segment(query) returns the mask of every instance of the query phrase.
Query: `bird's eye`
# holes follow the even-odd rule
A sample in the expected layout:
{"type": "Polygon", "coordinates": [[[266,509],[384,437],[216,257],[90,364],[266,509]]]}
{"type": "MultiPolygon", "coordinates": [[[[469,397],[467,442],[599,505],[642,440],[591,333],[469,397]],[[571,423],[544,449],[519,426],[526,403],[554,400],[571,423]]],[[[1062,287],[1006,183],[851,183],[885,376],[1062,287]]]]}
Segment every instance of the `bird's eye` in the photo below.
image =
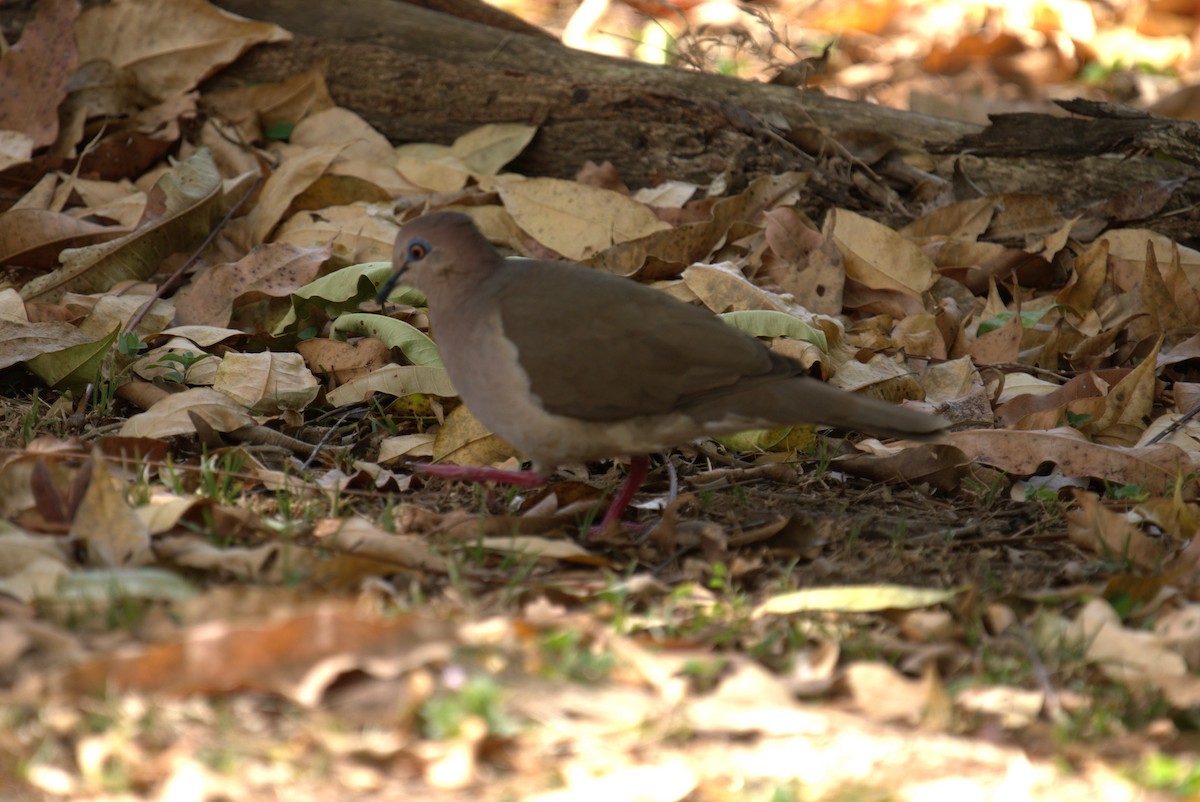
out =
{"type": "Polygon", "coordinates": [[[417,240],[410,243],[407,250],[407,257],[410,262],[418,261],[424,258],[430,250],[428,244],[420,240],[417,240]]]}

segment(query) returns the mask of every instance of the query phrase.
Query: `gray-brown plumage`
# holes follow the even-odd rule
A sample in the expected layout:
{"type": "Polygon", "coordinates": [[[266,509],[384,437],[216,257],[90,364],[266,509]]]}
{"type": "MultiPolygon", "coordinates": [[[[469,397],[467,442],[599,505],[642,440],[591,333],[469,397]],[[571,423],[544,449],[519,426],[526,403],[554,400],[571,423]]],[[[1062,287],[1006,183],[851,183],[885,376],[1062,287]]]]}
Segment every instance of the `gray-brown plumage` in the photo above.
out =
{"type": "Polygon", "coordinates": [[[503,259],[465,214],[438,211],[405,224],[396,241],[393,274],[379,292],[382,300],[397,282],[412,286],[426,294],[433,332],[451,381],[474,416],[521,451],[542,474],[565,462],[650,453],[704,436],[801,423],[825,424],[883,436],[927,439],[947,426],[940,418],[837,389],[808,376],[803,366],[715,318],[712,314],[633,281],[572,264],[551,261],[503,259]]]}

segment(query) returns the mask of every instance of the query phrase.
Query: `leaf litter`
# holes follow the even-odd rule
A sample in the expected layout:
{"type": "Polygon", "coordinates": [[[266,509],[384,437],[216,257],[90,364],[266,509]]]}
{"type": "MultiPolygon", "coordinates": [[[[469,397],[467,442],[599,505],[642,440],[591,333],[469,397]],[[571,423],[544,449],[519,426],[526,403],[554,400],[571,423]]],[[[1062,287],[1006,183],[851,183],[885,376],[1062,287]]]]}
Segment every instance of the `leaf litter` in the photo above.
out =
{"type": "MultiPolygon", "coordinates": [[[[15,280],[0,293],[0,347],[7,432],[0,455],[0,666],[6,723],[0,784],[76,798],[309,798],[351,788],[364,799],[411,793],[533,797],[719,798],[735,779],[753,794],[821,798],[859,788],[916,798],[943,788],[1002,789],[1007,798],[1139,797],[1115,771],[1157,754],[1188,760],[1189,712],[1200,703],[1197,583],[1197,402],[1198,252],[1130,224],[1159,213],[1175,189],[1161,182],[1069,214],[1038,194],[944,196],[897,227],[868,205],[811,220],[795,205],[813,173],[763,176],[733,195],[672,181],[631,194],[613,169],[593,166],[571,181],[503,172],[538,133],[534,125],[486,125],[447,143],[390,144],[354,112],[334,106],[317,70],[271,85],[199,94],[195,87],[250,46],[290,36],[192,0],[122,1],[76,13],[71,2],[44,2],[21,42],[0,56],[1,167],[39,171],[27,193],[0,212],[0,258],[15,280]],[[514,491],[431,481],[410,468],[419,459],[512,467],[518,454],[472,419],[446,380],[419,296],[398,288],[384,310],[371,304],[399,225],[423,210],[460,209],[510,254],[577,259],[711,308],[840,387],[938,411],[958,425],[946,444],[894,444],[797,428],[692,445],[660,458],[636,504],[643,529],[586,537],[593,510],[620,476],[622,465],[566,465],[546,488],[514,491]],[[11,113],[32,97],[52,98],[60,119],[11,113]],[[80,55],[50,43],[79,39],[80,55]]],[[[928,50],[922,69],[948,75],[968,63],[1001,70],[1024,46],[1016,37],[989,42],[964,33],[928,50]]],[[[1044,22],[1085,41],[1110,31],[1077,30],[1080,4],[1053,3],[1044,22]]],[[[866,31],[884,4],[842,4],[866,31]]],[[[800,20],[832,31],[846,23],[834,11],[800,20]]],[[[829,91],[861,92],[848,76],[829,91]]],[[[687,47],[729,46],[696,36],[687,47]]]]}

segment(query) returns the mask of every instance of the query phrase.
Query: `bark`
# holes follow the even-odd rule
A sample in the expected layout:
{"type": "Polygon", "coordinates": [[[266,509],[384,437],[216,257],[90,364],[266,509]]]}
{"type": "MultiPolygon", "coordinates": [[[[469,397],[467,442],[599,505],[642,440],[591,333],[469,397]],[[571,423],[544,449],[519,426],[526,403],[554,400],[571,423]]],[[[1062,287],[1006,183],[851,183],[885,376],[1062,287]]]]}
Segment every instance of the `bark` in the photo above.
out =
{"type": "Polygon", "coordinates": [[[921,212],[921,205],[905,200],[941,182],[971,191],[1044,193],[1056,198],[1063,213],[1104,201],[1145,182],[1187,178],[1164,211],[1175,212],[1145,222],[1170,236],[1187,237],[1200,229],[1200,214],[1186,210],[1200,203],[1199,159],[1181,157],[1190,137],[1178,133],[1190,124],[1150,117],[1157,138],[1135,146],[1113,116],[1077,121],[1060,133],[1049,115],[1033,115],[1049,129],[1030,128],[1030,119],[1017,119],[1009,132],[1026,131],[1027,151],[989,149],[980,126],[829,97],[820,93],[628,61],[572,50],[547,37],[524,35],[393,0],[358,0],[342,4],[289,0],[218,0],[218,4],[234,13],[275,22],[298,35],[294,42],[258,48],[218,76],[221,81],[276,81],[317,63],[323,64],[334,101],[360,113],[393,141],[446,141],[490,121],[539,124],[539,135],[512,168],[526,174],[572,177],[585,160],[611,161],[632,187],[672,178],[707,183],[719,177],[735,190],[757,174],[816,168],[811,211],[819,213],[829,204],[849,206],[896,224],[921,212]],[[1152,145],[1174,130],[1172,159],[1162,159],[1152,145]],[[1062,136],[1087,143],[1068,152],[1049,146],[1062,136]]]}
{"type": "MultiPolygon", "coordinates": [[[[214,78],[214,84],[278,81],[321,64],[334,101],[359,113],[392,140],[447,142],[480,124],[518,121],[540,125],[538,136],[511,169],[530,175],[573,176],[585,160],[612,162],[632,187],[674,177],[706,184],[717,179],[734,191],[756,175],[801,169],[814,171],[807,211],[818,215],[831,203],[859,210],[896,225],[920,213],[930,196],[953,191],[958,198],[974,192],[1030,192],[1051,195],[1064,214],[1133,192],[1148,182],[1178,180],[1166,209],[1138,223],[1182,239],[1200,232],[1200,150],[1194,124],[1083,104],[1071,109],[1092,119],[1028,115],[1002,116],[989,128],[825,96],[816,92],[616,59],[572,50],[549,37],[500,18],[472,0],[417,0],[442,11],[393,0],[217,0],[217,5],[244,16],[275,22],[296,34],[294,41],[256,48],[214,78]],[[480,13],[492,14],[484,25],[443,11],[479,18],[480,13]]],[[[10,41],[28,1],[0,6],[0,17],[10,41]]]]}

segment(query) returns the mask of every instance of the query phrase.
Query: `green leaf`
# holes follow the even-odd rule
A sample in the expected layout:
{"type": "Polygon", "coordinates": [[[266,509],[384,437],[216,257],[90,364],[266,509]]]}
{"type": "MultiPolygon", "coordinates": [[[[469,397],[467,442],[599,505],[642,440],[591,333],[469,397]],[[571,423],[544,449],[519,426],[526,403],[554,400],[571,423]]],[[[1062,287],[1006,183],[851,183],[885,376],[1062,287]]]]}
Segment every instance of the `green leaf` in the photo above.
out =
{"type": "Polygon", "coordinates": [[[197,354],[188,352],[187,354],[171,353],[164,354],[158,358],[157,364],[164,366],[168,363],[174,362],[180,364],[185,367],[189,367],[212,355],[210,354],[197,354]]]}
{"type": "Polygon", "coordinates": [[[828,344],[824,332],[796,317],[787,313],[773,310],[751,310],[725,313],[717,316],[724,322],[752,336],[771,338],[785,336],[793,339],[806,341],[815,345],[823,352],[828,352],[828,344]]]}
{"type": "Polygon", "coordinates": [[[277,122],[267,126],[263,132],[265,137],[270,140],[281,141],[289,141],[294,131],[294,124],[289,122],[277,122]]]}
{"type": "Polygon", "coordinates": [[[753,430],[712,438],[732,450],[748,452],[790,451],[811,451],[816,445],[815,427],[808,425],[753,430]]]}
{"type": "Polygon", "coordinates": [[[54,598],[65,601],[104,601],[125,597],[165,600],[187,600],[196,596],[196,589],[179,575],[162,569],[142,567],[79,571],[66,575],[60,579],[54,598]]]}
{"type": "Polygon", "coordinates": [[[1068,425],[1073,428],[1080,429],[1089,421],[1094,417],[1089,414],[1075,413],[1068,410],[1065,413],[1068,425]]]}
{"type": "Polygon", "coordinates": [[[870,612],[891,609],[913,609],[927,607],[949,601],[967,588],[948,590],[921,588],[887,584],[871,585],[816,588],[778,595],[768,600],[754,610],[753,618],[771,614],[786,614],[815,611],[870,612]]]}
{"type": "MultiPolygon", "coordinates": [[[[980,322],[978,326],[976,336],[981,336],[1004,325],[1014,317],[1015,313],[1011,311],[1005,311],[988,320],[980,322]]],[[[1026,329],[1033,328],[1048,312],[1058,307],[1057,304],[1043,309],[1020,312],[1022,327],[1026,329]]]]}
{"type": "MultiPolygon", "coordinates": [[[[317,308],[333,319],[343,312],[357,312],[360,304],[375,297],[378,288],[391,274],[391,262],[370,262],[349,266],[317,279],[292,293],[292,307],[272,332],[272,336],[281,336],[294,326],[307,308],[317,308]]],[[[389,297],[389,301],[417,306],[424,305],[425,301],[423,294],[410,288],[398,287],[389,297]]]]}
{"type": "Polygon", "coordinates": [[[440,352],[436,344],[422,332],[409,324],[399,320],[376,314],[356,313],[341,316],[333,323],[331,335],[335,339],[344,340],[350,335],[367,336],[383,341],[389,348],[399,348],[413,365],[442,366],[440,352]]]}
{"type": "Polygon", "coordinates": [[[70,391],[78,395],[82,394],[88,385],[98,380],[104,360],[110,352],[120,330],[118,326],[109,334],[97,341],[80,344],[55,352],[41,354],[29,360],[26,365],[30,370],[49,386],[70,391]]]}
{"type": "Polygon", "coordinates": [[[149,347],[135,332],[129,331],[121,334],[118,339],[118,351],[123,355],[131,358],[135,357],[149,347]]]}
{"type": "Polygon", "coordinates": [[[1147,501],[1150,495],[1142,486],[1135,484],[1111,484],[1105,481],[1105,494],[1112,499],[1128,501],[1141,502],[1147,501]]]}

